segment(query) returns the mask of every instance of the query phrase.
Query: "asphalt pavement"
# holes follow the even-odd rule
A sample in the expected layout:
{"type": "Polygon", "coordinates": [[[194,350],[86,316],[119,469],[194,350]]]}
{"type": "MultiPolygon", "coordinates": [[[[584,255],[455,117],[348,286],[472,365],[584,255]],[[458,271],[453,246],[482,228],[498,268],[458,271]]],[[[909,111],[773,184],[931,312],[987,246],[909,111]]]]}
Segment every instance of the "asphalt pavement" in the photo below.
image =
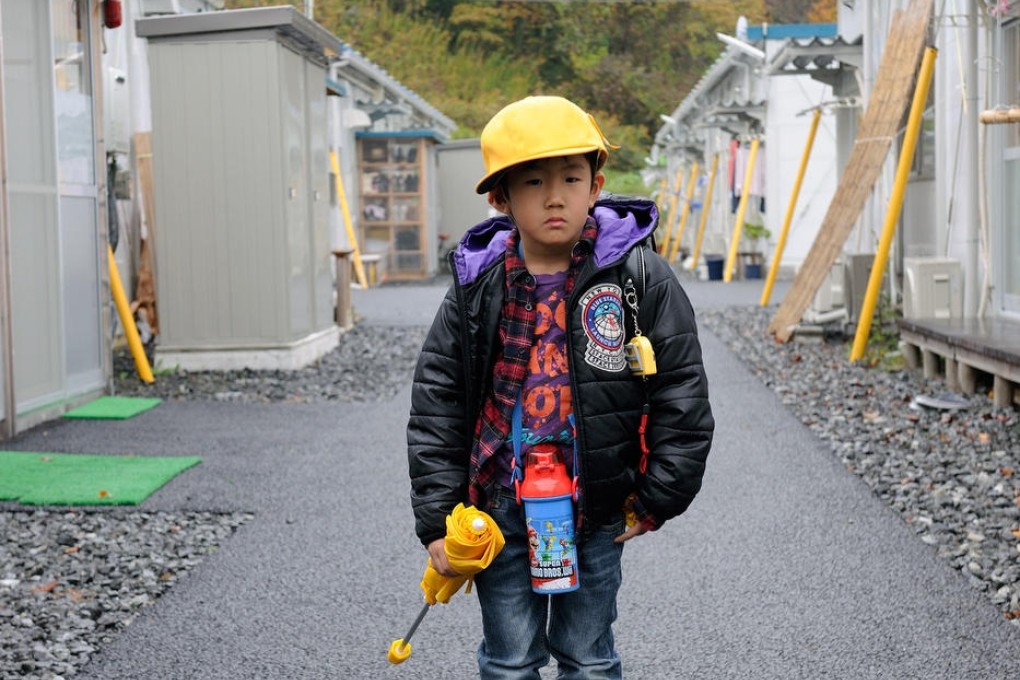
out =
{"type": "MultiPolygon", "coordinates": [[[[431,610],[415,637],[411,658],[397,667],[386,662],[389,643],[404,634],[423,603],[418,584],[427,558],[414,535],[408,497],[404,432],[409,405],[409,388],[382,404],[251,404],[168,402],[130,421],[58,421],[19,436],[18,449],[203,456],[203,463],[178,477],[143,503],[142,510],[240,510],[256,515],[113,640],[78,677],[89,680],[469,678],[476,677],[475,652],[481,631],[477,599],[463,592],[431,610]]],[[[717,430],[702,492],[687,514],[626,545],[616,636],[628,679],[853,678],[1000,679],[1020,677],[1020,629],[1004,620],[1002,614],[852,474],[707,330],[701,332],[717,430]]],[[[400,285],[354,292],[355,311],[366,324],[428,324],[444,292],[444,287],[400,285]]],[[[694,307],[757,303],[761,282],[686,282],[694,307]]]]}

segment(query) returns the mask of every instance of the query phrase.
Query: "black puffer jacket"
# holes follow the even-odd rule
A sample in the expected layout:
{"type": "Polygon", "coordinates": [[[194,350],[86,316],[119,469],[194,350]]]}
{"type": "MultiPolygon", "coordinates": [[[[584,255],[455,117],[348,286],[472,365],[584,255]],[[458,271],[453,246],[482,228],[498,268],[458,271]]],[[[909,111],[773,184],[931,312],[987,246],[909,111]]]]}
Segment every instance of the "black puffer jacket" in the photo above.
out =
{"type": "MultiPolygon", "coordinates": [[[[596,526],[621,508],[627,496],[635,491],[657,526],[685,511],[699,490],[714,428],[693,309],[670,266],[644,243],[655,228],[657,210],[648,200],[611,197],[600,199],[593,212],[600,229],[594,251],[579,274],[569,302],[568,346],[582,494],[580,511],[587,522],[596,526]],[[639,327],[653,344],[658,372],[646,380],[634,376],[621,362],[620,341],[601,343],[590,296],[607,293],[610,305],[623,296],[627,276],[634,280],[640,299],[639,327]],[[639,474],[639,423],[645,401],[651,406],[646,440],[651,449],[646,474],[639,474]],[[643,258],[627,258],[634,247],[643,247],[643,258]],[[645,283],[640,282],[640,259],[644,265],[645,283]]],[[[473,432],[499,352],[498,328],[504,293],[504,249],[512,224],[500,216],[477,225],[466,234],[452,257],[456,279],[443,301],[426,340],[415,371],[407,433],[412,504],[418,537],[425,544],[446,535],[445,518],[458,502],[467,502],[473,432]]],[[[631,309],[621,300],[628,340],[634,331],[631,309]]]]}

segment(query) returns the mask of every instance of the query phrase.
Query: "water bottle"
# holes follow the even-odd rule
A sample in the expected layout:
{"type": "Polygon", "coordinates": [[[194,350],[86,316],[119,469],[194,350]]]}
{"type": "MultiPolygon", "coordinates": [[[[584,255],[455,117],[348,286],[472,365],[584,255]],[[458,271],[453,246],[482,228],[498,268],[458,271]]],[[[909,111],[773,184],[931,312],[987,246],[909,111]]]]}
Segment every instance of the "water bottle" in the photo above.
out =
{"type": "Polygon", "coordinates": [[[540,594],[556,594],[574,591],[579,587],[577,553],[574,541],[574,528],[573,485],[556,445],[536,445],[528,452],[520,495],[524,508],[528,535],[530,570],[533,591],[540,594]]]}

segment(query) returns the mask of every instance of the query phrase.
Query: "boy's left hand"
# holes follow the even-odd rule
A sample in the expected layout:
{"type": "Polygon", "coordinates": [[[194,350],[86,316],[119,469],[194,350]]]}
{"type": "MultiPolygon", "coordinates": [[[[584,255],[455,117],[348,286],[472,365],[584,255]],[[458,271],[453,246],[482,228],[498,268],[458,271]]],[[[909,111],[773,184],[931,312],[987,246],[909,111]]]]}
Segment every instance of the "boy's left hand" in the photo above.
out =
{"type": "Polygon", "coordinates": [[[624,543],[647,532],[647,530],[641,522],[637,522],[627,527],[627,530],[622,534],[618,536],[614,539],[614,543],[624,543]]]}

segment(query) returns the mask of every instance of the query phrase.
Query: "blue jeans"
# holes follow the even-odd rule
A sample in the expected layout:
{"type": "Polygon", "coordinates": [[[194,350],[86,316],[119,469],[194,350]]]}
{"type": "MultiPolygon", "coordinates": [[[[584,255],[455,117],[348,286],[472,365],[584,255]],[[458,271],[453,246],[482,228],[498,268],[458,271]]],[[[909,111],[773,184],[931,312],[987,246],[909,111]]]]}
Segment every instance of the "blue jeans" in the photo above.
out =
{"type": "Polygon", "coordinates": [[[499,488],[489,512],[504,534],[506,545],[489,567],[475,576],[475,585],[482,613],[484,638],[477,652],[481,680],[536,680],[540,678],[539,669],[549,663],[550,653],[557,661],[559,679],[622,679],[621,661],[615,650],[612,625],[617,616],[616,598],[622,580],[621,559],[624,545],[613,543],[613,539],[624,531],[623,519],[593,531],[578,543],[579,588],[572,592],[554,595],[540,595],[532,592],[524,515],[511,490],[499,488]]]}

